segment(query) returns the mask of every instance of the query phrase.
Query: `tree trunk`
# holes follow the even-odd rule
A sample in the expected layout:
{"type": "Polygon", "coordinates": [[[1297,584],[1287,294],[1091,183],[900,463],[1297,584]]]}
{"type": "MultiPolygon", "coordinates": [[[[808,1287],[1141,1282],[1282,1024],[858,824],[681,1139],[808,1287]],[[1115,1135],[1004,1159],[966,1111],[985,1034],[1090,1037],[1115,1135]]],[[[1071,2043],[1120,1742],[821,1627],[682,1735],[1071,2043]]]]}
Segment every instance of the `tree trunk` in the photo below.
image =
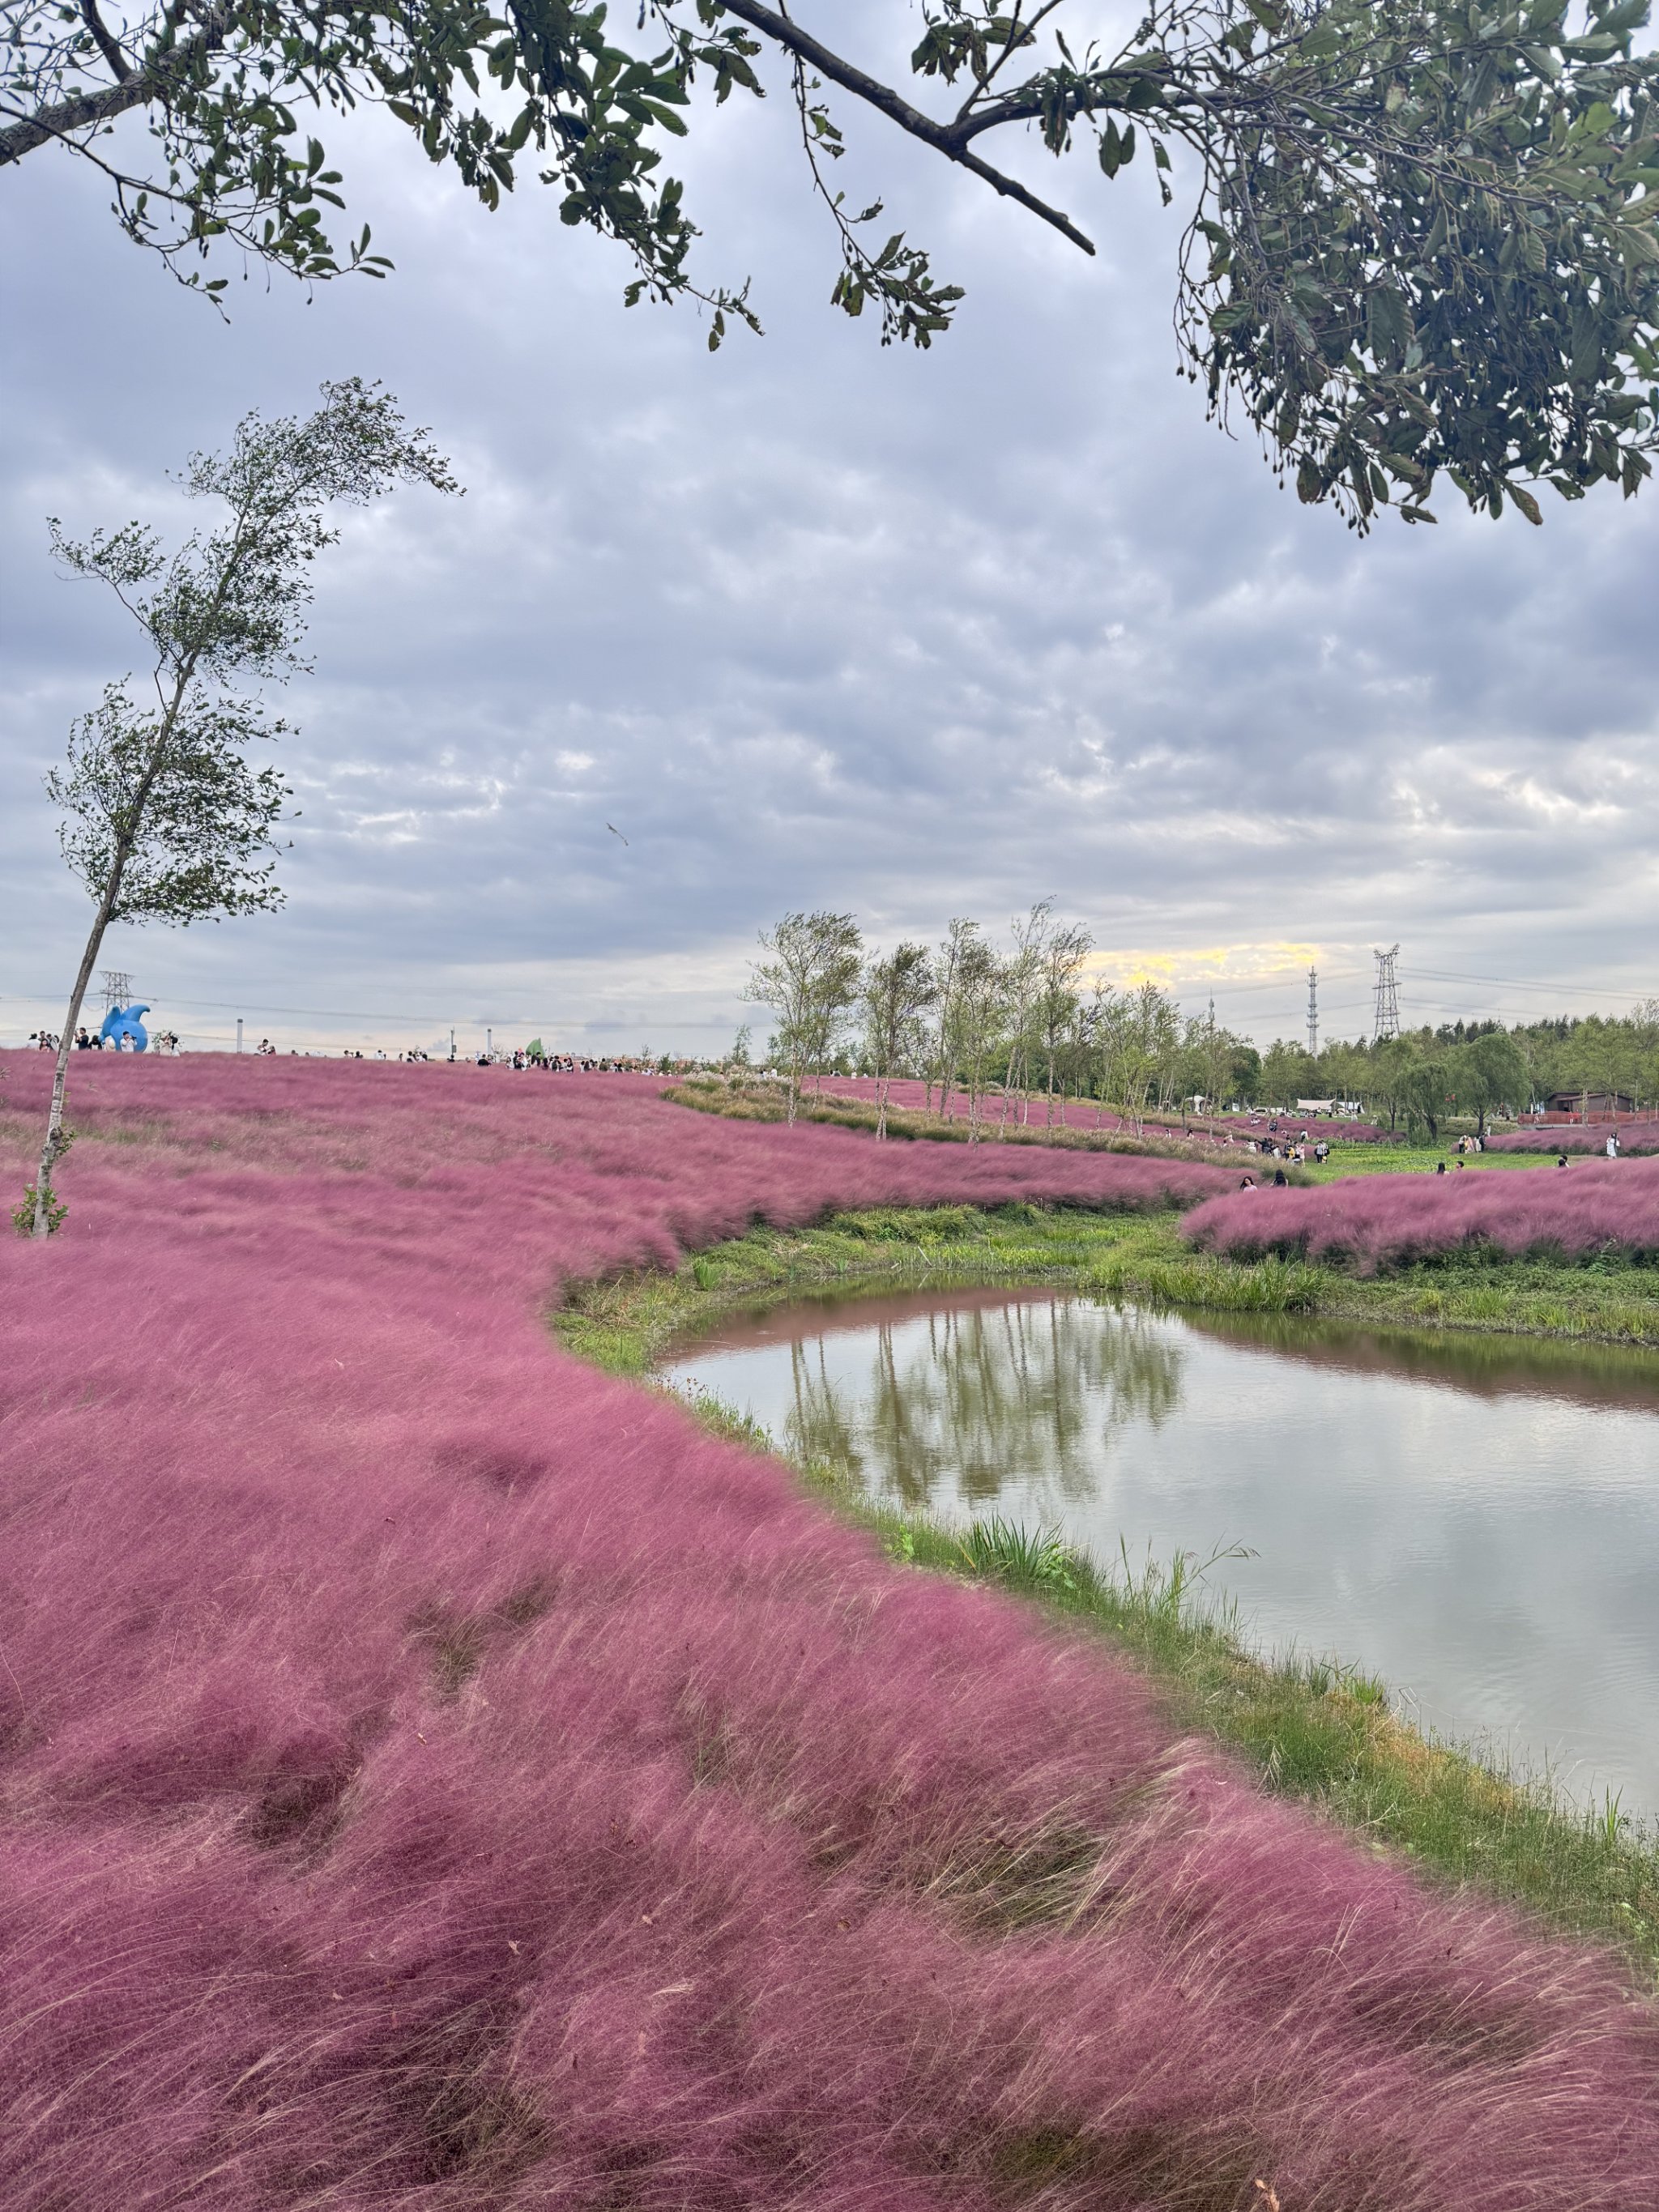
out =
{"type": "Polygon", "coordinates": [[[136,847],[148,803],[194,674],[199,648],[192,648],[181,665],[176,667],[171,698],[166,699],[154,746],[116,841],[108,876],[82,958],[58,1055],[47,1128],[36,1185],[32,1236],[38,1239],[50,1234],[51,1174],[62,1153],[61,1131],[68,1060],[87,986],[105,933],[118,901],[126,863],[136,847]]]}
{"type": "Polygon", "coordinates": [[[108,891],[99,909],[82,957],[58,1046],[46,1133],[38,1168],[31,1235],[38,1240],[49,1235],[52,1198],[52,1176],[63,1148],[61,1136],[68,1062],[87,988],[107,924],[113,896],[108,891]]]}

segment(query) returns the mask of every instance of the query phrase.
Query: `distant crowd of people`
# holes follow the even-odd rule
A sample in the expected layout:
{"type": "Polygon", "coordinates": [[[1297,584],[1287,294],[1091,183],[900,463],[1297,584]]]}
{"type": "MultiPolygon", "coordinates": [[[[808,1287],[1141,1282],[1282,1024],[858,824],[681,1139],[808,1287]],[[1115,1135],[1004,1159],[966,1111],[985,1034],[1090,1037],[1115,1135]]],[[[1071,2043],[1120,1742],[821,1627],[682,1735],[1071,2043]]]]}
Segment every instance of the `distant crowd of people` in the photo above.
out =
{"type": "MultiPolygon", "coordinates": [[[[475,1054],[462,1054],[452,1050],[446,1058],[451,1066],[468,1058],[478,1067],[503,1066],[523,1072],[531,1069],[574,1073],[653,1072],[650,1064],[642,1060],[592,1057],[548,1052],[534,1048],[519,1048],[511,1051],[482,1048],[475,1054]]],[[[367,1055],[361,1048],[343,1048],[341,1056],[356,1060],[371,1059],[410,1064],[429,1063],[434,1056],[423,1049],[411,1048],[390,1055],[381,1048],[367,1055]]],[[[264,1039],[258,1048],[260,1053],[275,1052],[276,1048],[264,1039]]]]}
{"type": "Polygon", "coordinates": [[[1296,1164],[1304,1164],[1310,1159],[1322,1165],[1329,1157],[1330,1146],[1326,1139],[1311,1140],[1304,1131],[1295,1139],[1270,1137],[1260,1139],[1225,1138],[1222,1141],[1225,1146],[1296,1164]]]}
{"type": "MultiPolygon", "coordinates": [[[[1293,1164],[1301,1164],[1310,1157],[1320,1164],[1328,1157],[1329,1146],[1322,1139],[1308,1147],[1306,1131],[1284,1152],[1273,1139],[1262,1142],[1261,1152],[1293,1164]]],[[[1457,1138],[1450,1166],[1452,1172],[1466,1170],[1468,1157],[1483,1154],[1486,1146],[1483,1137],[1471,1132],[1457,1138]]],[[[1618,1131],[1614,1128],[1608,1131],[1603,1149],[1606,1159],[1617,1159],[1622,1153],[1618,1131]]],[[[1246,1171],[1240,1184],[1241,1190],[1254,1190],[1259,1187],[1255,1175],[1246,1171]]],[[[1443,1156],[1428,1172],[1443,1177],[1449,1173],[1448,1161],[1443,1156]]],[[[1285,1186],[1288,1180],[1281,1165],[1270,1176],[1273,1186],[1285,1186]]],[[[1564,1170],[1571,1164],[1565,1150],[1559,1152],[1555,1165],[1564,1170]]],[[[1255,1144],[1247,1140],[1243,1149],[1255,1151],[1255,1144]]]]}
{"type": "MultiPolygon", "coordinates": [[[[71,1048],[79,1051],[118,1049],[112,1040],[106,1040],[100,1032],[89,1030],[84,1025],[77,1028],[71,1048]]],[[[169,1030],[149,1036],[148,1049],[170,1056],[179,1054],[183,1050],[179,1036],[169,1030]]],[[[61,1034],[42,1030],[30,1034],[28,1042],[39,1050],[56,1054],[61,1044],[61,1034]]]]}
{"type": "MultiPolygon", "coordinates": [[[[535,1046],[511,1050],[480,1049],[476,1054],[448,1053],[449,1064],[470,1058],[479,1066],[501,1066],[515,1069],[574,1073],[655,1072],[653,1064],[641,1058],[600,1057],[549,1052],[535,1046]]],[[[390,1054],[382,1048],[369,1052],[349,1047],[342,1048],[341,1056],[359,1060],[368,1059],[410,1064],[431,1062],[434,1055],[423,1049],[412,1048],[390,1054]]],[[[177,1033],[167,1029],[149,1036],[149,1050],[170,1056],[182,1054],[184,1048],[177,1033]]],[[[80,1051],[116,1048],[99,1033],[82,1025],[76,1030],[72,1048],[80,1051]]],[[[43,1030],[30,1033],[27,1044],[40,1051],[57,1054],[62,1034],[43,1030]]],[[[252,1049],[258,1057],[281,1057],[281,1049],[266,1036],[252,1049]]],[[[287,1057],[313,1056],[290,1047],[287,1057]]]]}
{"type": "Polygon", "coordinates": [[[478,1052],[475,1063],[481,1066],[494,1065],[509,1066],[515,1070],[579,1073],[653,1073],[653,1065],[642,1060],[617,1057],[598,1058],[561,1053],[550,1053],[533,1048],[515,1048],[513,1052],[478,1052]]]}

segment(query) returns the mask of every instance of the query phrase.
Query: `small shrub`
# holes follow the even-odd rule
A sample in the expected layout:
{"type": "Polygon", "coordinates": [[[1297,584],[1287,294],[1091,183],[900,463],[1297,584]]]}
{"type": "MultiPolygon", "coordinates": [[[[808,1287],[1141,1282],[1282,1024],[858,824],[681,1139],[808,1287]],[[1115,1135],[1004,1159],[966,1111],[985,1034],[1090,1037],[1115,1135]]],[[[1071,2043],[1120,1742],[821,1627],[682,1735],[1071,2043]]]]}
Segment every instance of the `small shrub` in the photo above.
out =
{"type": "MultiPolygon", "coordinates": [[[[11,1218],[16,1232],[23,1237],[33,1237],[39,1192],[39,1187],[32,1182],[25,1188],[21,1203],[13,1209],[11,1218]]],[[[69,1210],[67,1203],[55,1200],[52,1188],[49,1183],[46,1188],[45,1225],[47,1236],[54,1234],[60,1229],[69,1210]]]]}
{"type": "Polygon", "coordinates": [[[1078,1585],[1073,1555],[1057,1531],[1043,1528],[1032,1530],[998,1515],[987,1520],[975,1520],[959,1540],[959,1550],[972,1573],[1013,1584],[1072,1590],[1078,1585]]]}

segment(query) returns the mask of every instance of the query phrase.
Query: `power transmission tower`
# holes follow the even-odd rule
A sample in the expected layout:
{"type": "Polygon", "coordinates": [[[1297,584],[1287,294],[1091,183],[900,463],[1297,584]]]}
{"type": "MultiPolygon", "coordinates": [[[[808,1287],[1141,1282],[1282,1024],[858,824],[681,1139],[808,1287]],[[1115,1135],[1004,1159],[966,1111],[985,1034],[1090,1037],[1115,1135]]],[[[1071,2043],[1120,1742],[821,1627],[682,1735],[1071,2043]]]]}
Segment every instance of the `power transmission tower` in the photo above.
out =
{"type": "Polygon", "coordinates": [[[1308,1050],[1310,1056],[1316,1058],[1318,1052],[1318,1018],[1316,993],[1316,967],[1310,965],[1309,971],[1309,995],[1307,1024],[1308,1050]]]}
{"type": "Polygon", "coordinates": [[[1392,1040],[1401,1034],[1395,965],[1400,947],[1397,944],[1387,951],[1374,948],[1376,971],[1374,989],[1373,1043],[1392,1040]]]}
{"type": "Polygon", "coordinates": [[[125,1008],[131,1000],[133,996],[131,977],[126,971],[104,970],[102,974],[104,1008],[106,1013],[118,1007],[125,1008]]]}

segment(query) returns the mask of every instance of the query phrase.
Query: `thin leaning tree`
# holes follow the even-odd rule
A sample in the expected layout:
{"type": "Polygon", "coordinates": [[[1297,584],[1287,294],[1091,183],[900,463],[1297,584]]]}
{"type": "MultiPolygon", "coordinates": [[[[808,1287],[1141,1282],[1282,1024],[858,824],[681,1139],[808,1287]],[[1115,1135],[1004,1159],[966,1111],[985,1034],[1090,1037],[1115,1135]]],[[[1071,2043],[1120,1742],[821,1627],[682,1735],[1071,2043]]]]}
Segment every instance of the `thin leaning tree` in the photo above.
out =
{"type": "Polygon", "coordinates": [[[274,766],[254,767],[250,748],[285,732],[259,697],[235,692],[234,682],[280,683],[310,666],[301,653],[315,557],[339,535],[328,519],[337,504],[367,504],[406,480],[453,492],[459,487],[425,432],[408,430],[391,396],[356,379],[323,386],[321,407],[305,419],[244,417],[228,455],[195,455],[182,480],[191,496],[223,501],[226,520],[168,556],[155,532],[136,522],[73,542],[52,521],[52,550],[72,574],[106,584],[142,629],[152,653],[153,698],[134,698],[129,677],[107,685],[101,702],[73,728],[64,766],[48,774],[47,791],[64,812],[59,836],[65,858],[94,900],[94,914],[59,1040],[49,1115],[37,1176],[15,1217],[21,1230],[44,1237],[63,1218],[52,1180],[68,1141],[63,1120],[68,1064],[88,982],[112,921],[189,923],[273,908],[283,896],[275,880],[276,828],[290,791],[274,766]]]}

